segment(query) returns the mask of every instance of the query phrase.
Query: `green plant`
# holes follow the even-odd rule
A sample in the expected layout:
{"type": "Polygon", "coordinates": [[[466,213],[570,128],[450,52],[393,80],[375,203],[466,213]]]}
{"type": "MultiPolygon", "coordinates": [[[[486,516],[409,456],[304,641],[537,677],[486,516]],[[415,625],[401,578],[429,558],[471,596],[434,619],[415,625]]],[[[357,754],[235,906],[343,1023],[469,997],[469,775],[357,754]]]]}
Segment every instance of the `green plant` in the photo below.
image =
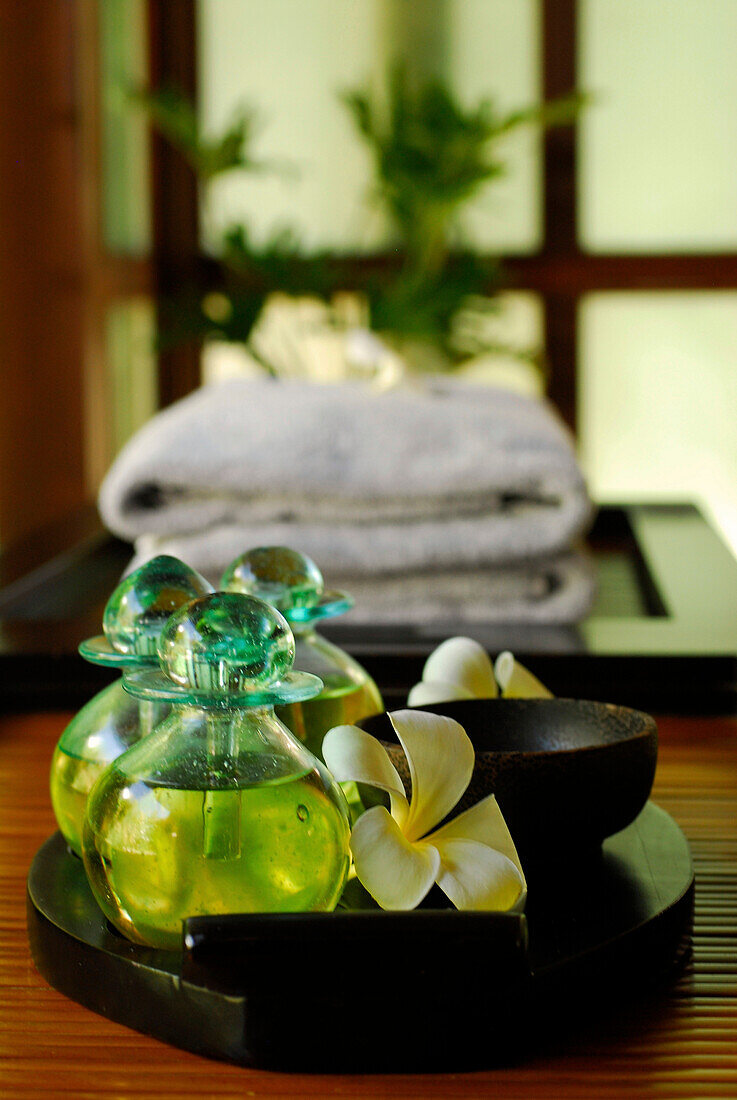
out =
{"type": "MultiPolygon", "coordinates": [[[[201,257],[196,282],[180,287],[176,296],[159,302],[160,324],[159,345],[166,348],[190,341],[216,338],[248,345],[251,331],[268,296],[274,292],[323,295],[331,290],[324,256],[304,254],[295,231],[282,228],[263,243],[256,244],[246,224],[229,225],[214,241],[214,256],[201,257]]],[[[174,87],[153,92],[137,90],[130,93],[134,103],[145,109],[154,128],[179,152],[197,178],[205,211],[208,188],[228,172],[257,173],[291,171],[291,166],[258,160],[250,153],[257,125],[257,112],[240,104],[221,133],[204,134],[192,102],[174,87]]],[[[270,364],[262,362],[264,370],[273,373],[270,364]]]]}
{"type": "MultiPolygon", "coordinates": [[[[252,329],[268,296],[274,292],[325,297],[340,291],[359,291],[368,297],[372,327],[396,344],[412,340],[432,344],[442,352],[441,364],[448,369],[471,351],[496,349],[458,345],[452,325],[459,309],[470,302],[479,313],[497,309],[495,293],[503,284],[503,270],[498,258],[479,255],[462,236],[461,216],[468,203],[507,169],[498,140],[523,125],[546,127],[571,123],[583,101],[578,95],[508,113],[500,113],[488,99],[464,109],[448,86],[436,80],[417,85],[398,67],[388,77],[387,92],[380,100],[355,89],[342,96],[359,133],[372,151],[375,177],[372,196],[384,207],[395,234],[400,263],[382,270],[347,283],[346,267],[326,254],[305,253],[295,230],[285,229],[258,245],[246,224],[230,225],[215,242],[215,257],[203,258],[197,285],[182,288],[176,300],[162,303],[164,343],[215,337],[249,345],[252,329]]],[[[204,196],[211,184],[226,173],[278,171],[285,167],[259,161],[250,154],[257,115],[241,106],[220,134],[203,134],[192,104],[172,88],[153,93],[135,93],[159,132],[179,151],[197,177],[204,196]]],[[[515,354],[534,360],[534,350],[515,354]]]]}
{"type": "Polygon", "coordinates": [[[248,148],[252,140],[256,117],[253,111],[241,105],[236,110],[232,119],[221,134],[213,136],[203,135],[194,105],[176,88],[164,88],[154,92],[140,90],[131,92],[132,100],[145,108],[154,126],[181,154],[193,170],[201,184],[206,185],[219,175],[234,170],[260,170],[265,166],[251,157],[248,148]]]}
{"type": "Polygon", "coordinates": [[[503,114],[487,99],[465,110],[446,85],[438,81],[413,82],[403,68],[395,68],[389,76],[386,96],[373,97],[355,90],[343,97],[358,130],[372,152],[375,171],[374,199],[387,211],[403,259],[395,276],[377,281],[370,287],[371,318],[376,329],[402,336],[423,336],[439,342],[453,359],[452,319],[464,302],[475,296],[478,308],[489,308],[489,291],[501,286],[502,270],[498,260],[479,256],[463,239],[461,221],[463,210],[488,184],[505,173],[506,165],[498,140],[522,126],[536,125],[543,128],[572,122],[584,99],[576,94],[555,101],[503,114]]]}

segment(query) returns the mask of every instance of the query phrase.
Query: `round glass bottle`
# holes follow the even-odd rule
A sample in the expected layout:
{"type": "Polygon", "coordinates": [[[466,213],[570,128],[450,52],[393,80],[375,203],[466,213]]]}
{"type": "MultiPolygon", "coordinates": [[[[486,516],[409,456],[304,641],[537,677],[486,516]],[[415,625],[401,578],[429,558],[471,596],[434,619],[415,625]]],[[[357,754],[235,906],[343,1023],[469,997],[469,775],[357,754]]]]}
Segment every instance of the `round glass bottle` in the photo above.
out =
{"type": "Polygon", "coordinates": [[[292,735],[274,713],[274,705],[300,701],[317,693],[322,685],[316,677],[292,670],[295,640],[285,619],[261,600],[238,594],[218,593],[193,601],[170,618],[159,643],[161,669],[140,671],[124,677],[125,689],[141,699],[172,704],[170,716],[148,737],[130,749],[107,768],[88,797],[82,854],[91,888],[106,917],[132,941],[163,949],[181,949],[182,921],[189,916],[266,911],[313,911],[334,909],[341,895],[349,867],[349,816],[343,793],[326,768],[292,735]]]}
{"type": "Polygon", "coordinates": [[[326,589],[321,572],[309,557],[287,547],[260,547],[249,550],[231,563],[221,579],[221,589],[255,595],[279,610],[289,623],[294,634],[296,650],[295,662],[298,667],[319,677],[324,685],[320,693],[313,698],[287,704],[277,709],[277,714],[293,733],[317,756],[322,760],[322,740],[329,729],[337,725],[352,724],[385,710],[378,686],[365,669],[346,652],[317,633],[315,624],[346,612],[353,606],[353,600],[347,593],[326,589]]]}
{"type": "MultiPolygon", "coordinates": [[[[162,701],[137,699],[124,691],[122,676],[97,694],[78,712],[63,732],[53,754],[50,775],[51,801],[58,825],[68,845],[77,855],[81,855],[82,829],[86,801],[93,784],[110,762],[151,731],[169,713],[169,705],[162,701]]],[[[128,672],[157,664],[157,641],[163,626],[174,611],[191,600],[212,591],[211,585],[196,572],[171,556],[159,556],[147,562],[124,579],[110,597],[103,615],[104,635],[88,639],[79,646],[80,653],[87,661],[128,672]]]]}

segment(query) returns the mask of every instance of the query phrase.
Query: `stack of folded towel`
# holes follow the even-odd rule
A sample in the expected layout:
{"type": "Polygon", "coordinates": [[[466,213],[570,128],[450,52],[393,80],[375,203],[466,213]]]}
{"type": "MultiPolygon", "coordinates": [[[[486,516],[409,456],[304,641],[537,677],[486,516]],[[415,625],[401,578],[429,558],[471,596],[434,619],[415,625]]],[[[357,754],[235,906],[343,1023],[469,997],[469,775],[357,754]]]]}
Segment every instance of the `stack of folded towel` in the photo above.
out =
{"type": "Polygon", "coordinates": [[[158,553],[172,553],[216,582],[231,560],[254,545],[287,545],[314,558],[331,587],[347,587],[357,599],[352,621],[427,623],[434,620],[572,623],[586,615],[594,595],[592,569],[578,545],[591,519],[591,506],[567,430],[546,402],[501,389],[461,385],[448,378],[376,393],[358,382],[327,385],[265,379],[239,379],[202,388],[157,415],[126,444],[104,481],[99,498],[101,517],[112,532],[135,543],[135,565],[158,553]]]}

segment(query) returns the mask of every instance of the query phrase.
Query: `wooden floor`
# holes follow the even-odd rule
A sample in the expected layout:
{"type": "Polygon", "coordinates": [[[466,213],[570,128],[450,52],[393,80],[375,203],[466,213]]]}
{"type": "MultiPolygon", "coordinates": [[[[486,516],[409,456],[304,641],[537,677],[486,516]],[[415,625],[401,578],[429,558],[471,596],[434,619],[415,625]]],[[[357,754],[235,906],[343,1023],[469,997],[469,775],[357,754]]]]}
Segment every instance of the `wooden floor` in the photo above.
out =
{"type": "MultiPolygon", "coordinates": [[[[47,987],[31,962],[25,930],[25,877],[38,846],[55,828],[47,787],[50,754],[68,716],[58,714],[0,717],[0,1097],[148,1098],[203,1097],[460,1097],[558,1098],[691,1098],[737,1097],[737,718],[659,718],[660,756],[653,798],[677,820],[690,841],[698,876],[692,958],[668,990],[578,1034],[521,1064],[486,1072],[429,1076],[291,1076],[230,1066],[182,1052],[96,1016],[47,987]]],[[[285,1027],[300,1025],[286,1018],[285,1027]]]]}

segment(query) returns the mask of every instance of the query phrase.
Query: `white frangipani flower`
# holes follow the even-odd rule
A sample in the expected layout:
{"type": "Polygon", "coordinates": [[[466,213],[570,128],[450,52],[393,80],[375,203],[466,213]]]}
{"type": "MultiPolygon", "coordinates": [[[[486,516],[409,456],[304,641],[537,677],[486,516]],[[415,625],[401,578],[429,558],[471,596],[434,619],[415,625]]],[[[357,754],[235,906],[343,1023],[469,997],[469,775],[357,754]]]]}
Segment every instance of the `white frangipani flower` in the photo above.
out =
{"type": "Polygon", "coordinates": [[[509,698],[552,698],[553,694],[526,667],[516,660],[510,651],[505,651],[499,654],[494,665],[494,672],[502,697],[509,698]]]}
{"type": "Polygon", "coordinates": [[[408,706],[419,707],[437,703],[462,699],[503,697],[508,698],[537,698],[552,697],[552,693],[508,651],[501,652],[493,665],[486,649],[470,637],[457,636],[446,640],[438,646],[428,658],[423,669],[422,680],[411,689],[408,698],[408,706]]]}
{"type": "Polygon", "coordinates": [[[464,729],[454,719],[406,709],[389,715],[409,766],[412,791],[409,802],[400,776],[379,740],[357,727],[348,725],[331,728],[323,742],[323,758],[338,782],[353,781],[377,787],[389,794],[391,810],[376,805],[363,813],[352,828],[351,846],[357,878],[383,909],[410,910],[419,904],[436,881],[456,908],[505,911],[523,906],[527,887],[516,850],[494,795],[489,796],[437,829],[465,792],[474,768],[474,748],[464,729]]]}

